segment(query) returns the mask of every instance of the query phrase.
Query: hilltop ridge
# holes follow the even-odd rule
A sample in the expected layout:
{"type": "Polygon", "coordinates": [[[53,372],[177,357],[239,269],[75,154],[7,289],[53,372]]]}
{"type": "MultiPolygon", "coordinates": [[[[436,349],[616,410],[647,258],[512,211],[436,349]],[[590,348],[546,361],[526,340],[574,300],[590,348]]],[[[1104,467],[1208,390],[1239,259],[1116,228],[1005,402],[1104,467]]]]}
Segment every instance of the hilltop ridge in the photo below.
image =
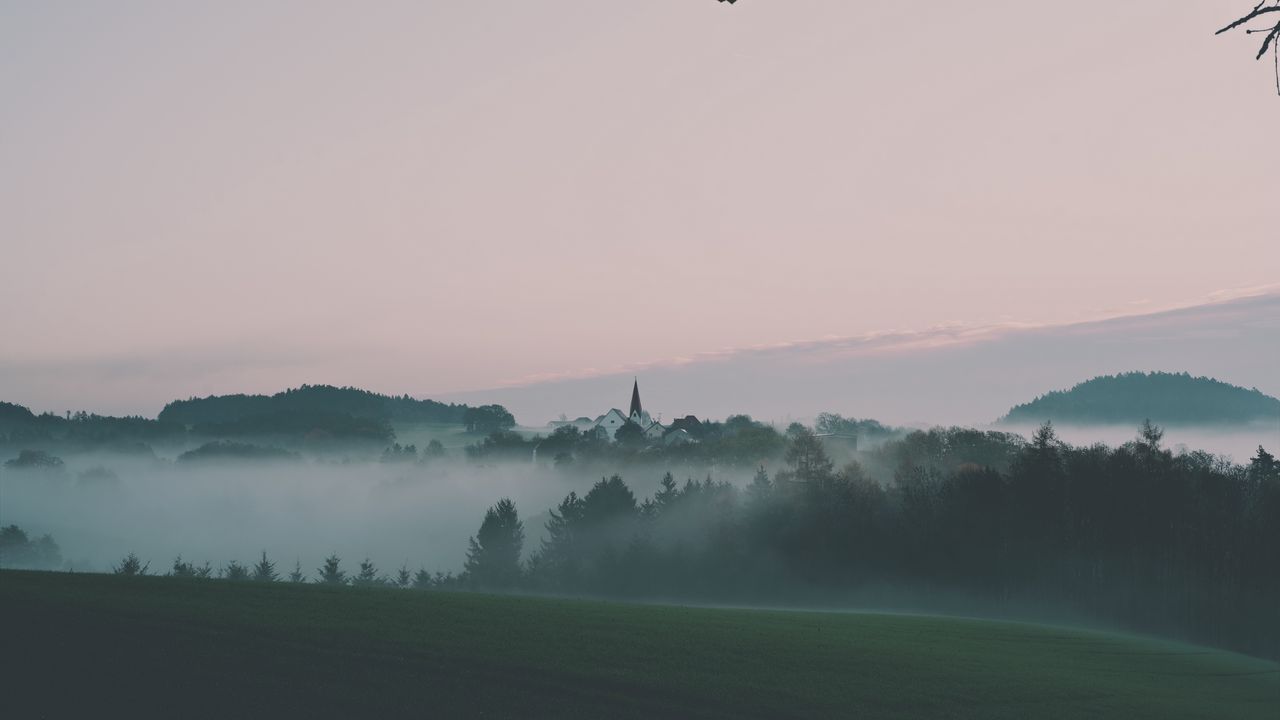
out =
{"type": "Polygon", "coordinates": [[[1160,424],[1175,425],[1205,425],[1244,424],[1280,420],[1280,399],[1269,396],[1254,388],[1248,389],[1207,377],[1194,377],[1187,373],[1149,372],[1129,372],[1116,375],[1099,376],[1078,384],[1067,390],[1052,391],[1026,403],[1014,406],[998,423],[1014,423],[1050,421],[1069,424],[1135,424],[1147,419],[1160,424]]]}

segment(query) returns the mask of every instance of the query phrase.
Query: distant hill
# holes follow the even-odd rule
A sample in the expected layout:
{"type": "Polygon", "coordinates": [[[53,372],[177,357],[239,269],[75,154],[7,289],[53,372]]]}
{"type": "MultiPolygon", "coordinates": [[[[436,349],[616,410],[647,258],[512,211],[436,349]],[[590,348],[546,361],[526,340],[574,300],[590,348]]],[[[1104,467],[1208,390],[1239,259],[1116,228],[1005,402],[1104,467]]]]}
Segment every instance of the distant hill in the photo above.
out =
{"type": "Polygon", "coordinates": [[[1189,374],[1132,372],[1113,376],[1100,376],[1079,384],[1068,390],[1050,392],[1030,402],[1013,407],[1000,423],[1039,423],[1048,420],[1063,423],[1090,424],[1134,424],[1149,419],[1156,423],[1173,425],[1240,424],[1280,420],[1280,399],[1266,395],[1256,389],[1247,389],[1205,377],[1193,377],[1189,374]]]}
{"type": "MultiPolygon", "coordinates": [[[[473,415],[486,409],[403,396],[388,396],[356,388],[321,385],[305,385],[271,395],[225,395],[174,401],[167,404],[156,419],[137,417],[111,417],[81,412],[58,415],[44,413],[37,415],[24,406],[0,401],[0,446],[40,448],[70,444],[82,449],[99,448],[133,448],[139,443],[184,443],[190,438],[235,438],[268,437],[290,442],[305,440],[313,445],[334,441],[353,441],[388,445],[395,437],[391,422],[417,422],[464,425],[477,423],[473,415]]],[[[505,409],[495,406],[507,418],[505,409]]]]}
{"type": "Polygon", "coordinates": [[[410,421],[463,424],[468,405],[446,404],[431,400],[417,400],[407,395],[390,396],[350,387],[336,387],[324,385],[305,385],[268,396],[239,394],[179,400],[168,403],[159,414],[158,420],[188,425],[233,424],[258,416],[273,416],[314,415],[320,413],[340,413],[356,418],[392,421],[410,421]]]}

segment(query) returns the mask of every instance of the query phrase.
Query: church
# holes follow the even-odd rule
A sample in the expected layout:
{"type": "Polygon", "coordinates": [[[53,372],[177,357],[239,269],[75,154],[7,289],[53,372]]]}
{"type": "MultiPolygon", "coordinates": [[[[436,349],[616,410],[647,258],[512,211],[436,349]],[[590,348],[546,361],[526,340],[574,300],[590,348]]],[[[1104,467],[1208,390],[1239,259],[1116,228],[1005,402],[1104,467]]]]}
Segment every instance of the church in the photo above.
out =
{"type": "Polygon", "coordinates": [[[603,434],[610,439],[614,438],[616,431],[628,422],[632,422],[642,429],[646,438],[653,439],[660,439],[668,428],[653,420],[649,412],[644,410],[641,402],[637,378],[633,382],[633,390],[628,413],[624,415],[619,409],[613,408],[596,419],[592,424],[591,430],[603,434]]]}

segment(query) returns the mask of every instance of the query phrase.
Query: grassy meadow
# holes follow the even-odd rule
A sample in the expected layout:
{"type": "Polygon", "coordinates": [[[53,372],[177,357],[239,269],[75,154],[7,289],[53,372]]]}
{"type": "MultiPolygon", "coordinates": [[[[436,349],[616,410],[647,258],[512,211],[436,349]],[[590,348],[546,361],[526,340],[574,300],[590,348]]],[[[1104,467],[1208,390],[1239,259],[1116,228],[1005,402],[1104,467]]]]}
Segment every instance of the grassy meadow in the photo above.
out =
{"type": "Polygon", "coordinates": [[[1225,652],[1145,638],[1016,623],[924,616],[712,609],[470,594],[4,571],[0,573],[0,644],[3,648],[2,699],[8,717],[124,716],[141,717],[688,717],[1275,718],[1280,707],[1280,664],[1225,652]]]}

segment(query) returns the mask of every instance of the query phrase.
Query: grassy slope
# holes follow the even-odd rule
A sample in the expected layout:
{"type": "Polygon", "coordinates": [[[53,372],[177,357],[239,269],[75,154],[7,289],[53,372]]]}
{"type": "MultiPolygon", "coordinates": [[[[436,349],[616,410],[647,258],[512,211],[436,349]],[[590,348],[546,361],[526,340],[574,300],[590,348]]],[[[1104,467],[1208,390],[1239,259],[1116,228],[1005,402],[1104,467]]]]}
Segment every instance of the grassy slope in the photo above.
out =
{"type": "Polygon", "coordinates": [[[1154,717],[1277,717],[1280,710],[1280,664],[1162,641],[1020,624],[928,617],[700,609],[474,595],[168,580],[0,571],[0,704],[23,717],[35,711],[55,717],[97,709],[129,710],[132,716],[243,717],[249,716],[720,717],[1154,717]]]}

